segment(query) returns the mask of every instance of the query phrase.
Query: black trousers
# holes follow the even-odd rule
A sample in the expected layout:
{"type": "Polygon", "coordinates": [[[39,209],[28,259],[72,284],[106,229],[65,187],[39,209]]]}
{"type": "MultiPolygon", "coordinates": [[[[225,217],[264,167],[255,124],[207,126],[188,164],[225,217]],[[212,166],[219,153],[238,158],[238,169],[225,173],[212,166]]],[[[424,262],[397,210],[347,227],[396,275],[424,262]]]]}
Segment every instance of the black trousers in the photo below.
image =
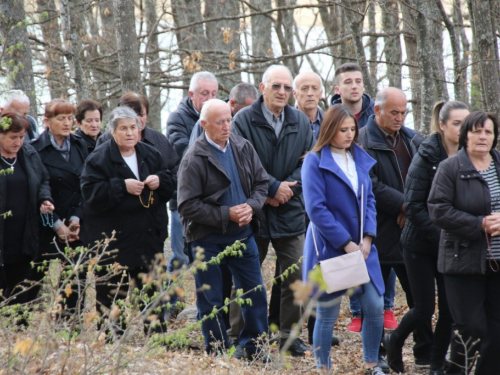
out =
{"type": "Polygon", "coordinates": [[[441,369],[445,362],[445,357],[450,343],[452,328],[452,318],[449,309],[446,294],[443,275],[437,271],[437,256],[426,254],[418,254],[405,250],[403,254],[409,282],[412,293],[414,305],[412,309],[406,313],[399,324],[398,328],[394,331],[392,335],[395,345],[399,347],[403,347],[406,338],[416,329],[421,325],[425,327],[432,323],[432,317],[435,311],[436,284],[438,292],[438,300],[439,316],[432,339],[432,345],[430,355],[431,365],[431,369],[441,369]]]}
{"type": "MultiPolygon", "coordinates": [[[[11,263],[6,263],[4,266],[0,267],[0,289],[3,289],[3,297],[7,298],[22,291],[21,286],[29,287],[29,285],[23,281],[28,280],[33,281],[37,280],[35,271],[31,266],[32,257],[28,256],[24,256],[21,260],[11,263]]],[[[40,289],[39,285],[31,288],[30,289],[21,293],[13,300],[8,304],[24,304],[32,301],[36,298],[40,289]]]]}
{"type": "MultiPolygon", "coordinates": [[[[420,323],[414,330],[414,339],[415,343],[413,349],[415,359],[430,360],[433,339],[432,332],[432,326],[431,321],[420,323]]],[[[381,269],[384,282],[387,285],[392,268],[395,272],[405,293],[407,304],[411,310],[414,306],[414,301],[406,268],[404,264],[381,264],[381,269]]],[[[381,345],[380,354],[385,355],[385,349],[381,345]]]]}
{"type": "MultiPolygon", "coordinates": [[[[114,275],[105,282],[96,282],[96,292],[97,310],[100,311],[102,306],[111,309],[116,300],[125,299],[130,286],[129,281],[140,291],[144,288],[143,279],[140,275],[150,273],[146,267],[138,267],[127,271],[127,276],[122,281],[122,274],[114,275]]],[[[152,331],[157,333],[166,332],[166,309],[161,302],[156,310],[162,310],[151,313],[158,316],[159,323],[152,327],[152,331]]],[[[151,299],[157,290],[153,284],[145,290],[146,295],[151,299]]],[[[149,330],[150,324],[146,316],[143,317],[145,333],[149,330]]],[[[126,326],[125,322],[121,321],[118,325],[120,329],[124,330],[126,326]]],[[[138,304],[139,309],[143,310],[145,304],[141,299],[138,304]]],[[[101,276],[107,272],[103,269],[97,276],[101,276]]],[[[119,330],[117,333],[120,334],[119,330]]]]}
{"type": "MultiPolygon", "coordinates": [[[[470,364],[477,349],[480,356],[477,362],[475,375],[500,375],[500,272],[492,272],[487,264],[487,275],[473,275],[469,276],[457,275],[444,275],[445,284],[448,301],[455,326],[462,338],[463,342],[468,343],[467,357],[470,364]],[[477,344],[471,345],[479,339],[477,344]]],[[[452,337],[450,359],[452,363],[447,371],[447,374],[465,374],[464,368],[466,359],[464,346],[458,337],[452,337]]]]}

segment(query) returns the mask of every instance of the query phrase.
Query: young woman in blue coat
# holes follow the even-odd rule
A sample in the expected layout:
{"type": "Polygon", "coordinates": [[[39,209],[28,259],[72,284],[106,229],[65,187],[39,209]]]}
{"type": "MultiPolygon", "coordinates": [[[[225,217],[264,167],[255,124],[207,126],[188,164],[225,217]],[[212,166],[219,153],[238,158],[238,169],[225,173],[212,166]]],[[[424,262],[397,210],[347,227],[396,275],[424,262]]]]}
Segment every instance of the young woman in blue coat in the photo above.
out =
{"type": "MultiPolygon", "coordinates": [[[[369,171],[375,162],[362,148],[355,144],[358,134],[357,122],[353,114],[345,107],[339,104],[331,107],[325,115],[316,144],[312,150],[306,155],[302,169],[303,192],[307,213],[311,221],[308,228],[304,250],[304,279],[307,280],[309,271],[318,263],[312,232],[314,230],[320,259],[324,260],[359,250],[363,252],[371,281],[361,286],[359,297],[364,317],[362,329],[363,355],[365,374],[383,375],[381,368],[377,366],[380,341],[383,331],[383,302],[384,286],[377,251],[372,242],[376,234],[376,218],[375,203],[369,171]],[[363,220],[362,246],[361,235],[360,214],[363,220]],[[360,213],[360,207],[364,207],[364,213],[360,213]]],[[[330,352],[333,327],[339,313],[341,292],[321,295],[318,300],[317,317],[313,338],[317,367],[330,369],[331,365],[330,352]]]]}

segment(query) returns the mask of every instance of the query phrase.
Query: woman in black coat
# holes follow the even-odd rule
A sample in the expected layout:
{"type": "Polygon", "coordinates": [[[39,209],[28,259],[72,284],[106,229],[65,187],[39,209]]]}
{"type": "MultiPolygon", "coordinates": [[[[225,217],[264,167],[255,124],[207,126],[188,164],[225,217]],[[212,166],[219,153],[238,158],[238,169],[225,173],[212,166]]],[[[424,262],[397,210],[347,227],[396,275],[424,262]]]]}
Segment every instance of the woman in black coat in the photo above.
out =
{"type": "Polygon", "coordinates": [[[88,152],[89,154],[95,149],[97,140],[101,135],[102,109],[101,105],[97,102],[89,99],[86,99],[79,102],[76,108],[76,113],[75,117],[78,130],[74,133],[79,136],[84,140],[87,145],[88,152]]]}
{"type": "Polygon", "coordinates": [[[45,220],[40,236],[40,254],[58,254],[57,246],[61,251],[69,243],[75,245],[80,244],[79,239],[81,220],[83,212],[80,185],[80,177],[84,162],[88,155],[87,147],[84,141],[78,136],[71,133],[74,121],[75,107],[67,101],[60,99],[54,99],[46,105],[43,119],[46,129],[39,138],[31,143],[39,155],[50,176],[50,186],[55,207],[54,213],[45,220]],[[57,232],[58,241],[54,244],[54,234],[53,230],[57,232]]]}
{"type": "Polygon", "coordinates": [[[476,350],[480,351],[474,374],[481,375],[500,375],[500,274],[499,270],[500,254],[500,152],[495,149],[498,137],[498,121],[495,115],[479,111],[472,113],[463,120],[459,140],[459,144],[462,148],[457,155],[442,162],[434,178],[428,201],[429,215],[434,224],[441,228],[438,258],[438,271],[444,274],[446,295],[455,326],[460,336],[453,338],[451,343],[450,364],[446,374],[459,374],[468,373],[474,364],[476,350]],[[464,370],[467,357],[468,370],[464,370]],[[467,344],[465,349],[462,341],[467,344]]]}
{"type": "MultiPolygon", "coordinates": [[[[143,285],[139,273],[148,273],[151,265],[157,254],[163,253],[163,244],[167,236],[167,221],[166,204],[176,187],[174,176],[166,167],[160,152],[138,140],[139,120],[134,111],[127,107],[118,107],[110,115],[109,125],[113,138],[99,146],[89,157],[83,170],[81,184],[85,207],[84,217],[87,224],[89,238],[92,242],[103,240],[102,232],[111,238],[112,230],[116,231],[115,242],[110,243],[110,250],[118,249],[114,260],[123,266],[127,266],[128,276],[135,281],[135,285],[141,290],[143,285]]],[[[121,276],[119,275],[104,285],[96,285],[97,301],[104,306],[111,307],[114,295],[112,291],[117,288],[108,285],[118,281],[121,276]]]]}
{"type": "MultiPolygon", "coordinates": [[[[39,226],[40,214],[49,215],[54,209],[50,192],[49,181],[49,176],[36,151],[29,145],[23,143],[29,124],[26,119],[12,112],[3,111],[0,121],[9,127],[0,126],[0,169],[4,172],[10,169],[11,173],[0,176],[0,215],[10,211],[13,216],[0,217],[0,287],[3,291],[3,297],[8,298],[20,291],[15,288],[25,280],[34,280],[34,274],[31,264],[38,251],[39,239],[39,226]]],[[[17,296],[13,303],[26,303],[35,299],[39,288],[31,288],[17,296]]]]}
{"type": "Polygon", "coordinates": [[[427,200],[435,173],[440,162],[457,153],[460,129],[463,119],[469,114],[468,105],[457,101],[441,102],[435,104],[433,109],[431,127],[435,132],[422,142],[417,153],[412,160],[407,176],[405,190],[405,210],[407,218],[402,234],[403,256],[415,305],[405,314],[396,330],[384,338],[389,366],[396,372],[404,372],[404,365],[402,361],[402,349],[406,339],[420,323],[430,325],[435,311],[436,284],[438,292],[439,316],[434,333],[430,356],[431,366],[430,375],[444,374],[443,367],[450,340],[452,320],[447,302],[443,277],[437,270],[437,260],[439,237],[441,230],[431,222],[427,207],[427,200]]]}

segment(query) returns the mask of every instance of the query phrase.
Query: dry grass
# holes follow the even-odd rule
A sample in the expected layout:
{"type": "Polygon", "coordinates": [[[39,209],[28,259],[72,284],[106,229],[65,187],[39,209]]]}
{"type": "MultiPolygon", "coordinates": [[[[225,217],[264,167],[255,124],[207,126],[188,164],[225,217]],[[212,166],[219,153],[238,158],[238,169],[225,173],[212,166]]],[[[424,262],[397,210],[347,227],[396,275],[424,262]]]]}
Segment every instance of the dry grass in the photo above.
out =
{"type": "MultiPolygon", "coordinates": [[[[60,324],[56,326],[45,310],[32,313],[33,320],[28,328],[19,331],[12,329],[12,325],[0,320],[0,338],[2,342],[0,349],[0,375],[13,374],[199,374],[207,375],[212,374],[316,374],[314,357],[303,358],[279,357],[277,346],[270,346],[271,353],[276,360],[270,364],[249,364],[223,356],[215,357],[205,355],[203,339],[199,329],[189,331],[186,335],[190,342],[188,346],[177,349],[168,349],[158,344],[151,345],[151,339],[144,335],[141,323],[132,324],[127,335],[127,342],[105,343],[104,336],[97,331],[94,324],[86,324],[79,334],[74,334],[70,340],[71,327],[60,324]]],[[[341,346],[332,349],[333,374],[362,374],[362,352],[361,335],[345,331],[350,319],[347,299],[344,297],[335,332],[342,340],[341,346]]],[[[427,374],[428,370],[418,369],[413,366],[412,341],[408,339],[404,352],[404,358],[409,374],[427,374]]],[[[274,274],[275,254],[271,251],[263,266],[263,273],[268,295],[270,294],[270,281],[274,274]]],[[[194,308],[196,299],[193,276],[189,276],[184,283],[186,309],[194,308]]],[[[399,320],[405,311],[404,296],[398,284],[395,313],[399,320]]],[[[184,328],[191,322],[178,318],[170,321],[169,334],[184,328]]],[[[307,330],[303,329],[301,337],[307,342],[307,330]]]]}

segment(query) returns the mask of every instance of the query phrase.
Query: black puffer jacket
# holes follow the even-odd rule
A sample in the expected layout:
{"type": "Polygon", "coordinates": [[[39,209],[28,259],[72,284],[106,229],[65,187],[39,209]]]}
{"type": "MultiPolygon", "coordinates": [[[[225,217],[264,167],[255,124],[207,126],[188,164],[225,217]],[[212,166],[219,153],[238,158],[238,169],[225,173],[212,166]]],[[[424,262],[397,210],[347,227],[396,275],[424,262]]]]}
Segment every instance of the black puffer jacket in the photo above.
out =
{"type": "MultiPolygon", "coordinates": [[[[402,230],[397,223],[397,217],[404,202],[404,185],[394,151],[389,148],[385,141],[382,133],[375,121],[375,115],[369,117],[367,125],[359,131],[358,141],[363,147],[377,162],[370,172],[373,185],[373,191],[376,200],[377,218],[377,237],[374,242],[378,250],[381,264],[398,264],[403,262],[400,239],[402,230]]],[[[410,129],[402,126],[400,133],[412,158],[416,153],[423,137],[410,129]]]]}
{"type": "MultiPolygon", "coordinates": [[[[40,213],[39,209],[42,202],[46,200],[53,202],[50,191],[49,180],[49,175],[38,154],[29,144],[23,144],[18,154],[19,161],[22,165],[28,180],[28,197],[26,218],[23,241],[19,248],[22,254],[29,255],[34,257],[38,254],[39,242],[39,227],[40,213]]],[[[7,181],[5,177],[0,177],[0,213],[5,213],[7,181]]],[[[4,219],[0,217],[0,264],[3,265],[3,245],[5,232],[4,229],[4,219]]]]}
{"type": "Polygon", "coordinates": [[[301,170],[303,160],[302,156],[314,146],[314,137],[310,122],[304,113],[288,105],[284,109],[285,119],[278,139],[276,136],[275,131],[265,118],[261,107],[263,95],[251,105],[239,111],[233,120],[233,128],[235,133],[250,141],[259,156],[261,162],[269,177],[268,195],[273,198],[281,181],[297,181],[296,185],[291,188],[294,194],[292,198],[285,204],[274,207],[268,204],[264,206],[265,221],[261,223],[259,232],[255,237],[262,238],[279,238],[299,235],[305,232],[305,208],[302,193],[301,170]]]}
{"type": "MultiPolygon", "coordinates": [[[[194,126],[199,118],[199,113],[194,108],[191,100],[187,95],[181,102],[175,111],[170,114],[167,121],[167,138],[180,158],[182,158],[188,146],[190,137],[194,126]]],[[[177,210],[177,191],[176,191],[169,203],[169,208],[172,210],[177,210]]]]}
{"type": "Polygon", "coordinates": [[[439,244],[440,228],[433,224],[429,216],[427,205],[427,201],[435,174],[440,163],[448,157],[446,151],[443,147],[440,134],[434,133],[422,142],[417,153],[414,157],[410,166],[406,180],[405,193],[405,211],[407,216],[407,220],[401,236],[401,241],[405,249],[411,252],[431,254],[437,257],[439,244]]]}
{"type": "Polygon", "coordinates": [[[92,243],[97,240],[103,240],[102,232],[111,237],[111,231],[116,230],[116,242],[111,243],[110,247],[119,249],[116,261],[131,268],[148,266],[156,254],[163,251],[163,243],[167,236],[167,216],[165,202],[170,199],[175,186],[175,179],[171,172],[166,169],[162,156],[158,151],[140,141],[135,147],[140,179],[142,181],[152,174],[158,175],[160,182],[159,188],[153,191],[153,202],[148,205],[150,190],[146,185],[141,195],[142,204],[138,196],[129,194],[126,189],[125,180],[129,178],[137,179],[122,157],[115,141],[112,139],[96,148],[86,161],[82,174],[81,181],[82,194],[85,202],[84,211],[84,218],[87,223],[87,235],[86,242],[92,243]]]}
{"type": "MultiPolygon", "coordinates": [[[[491,213],[491,200],[490,191],[486,182],[473,165],[464,149],[460,149],[456,156],[449,158],[441,163],[435,176],[428,200],[429,215],[434,224],[441,228],[440,245],[438,260],[438,271],[447,274],[482,274],[485,270],[485,261],[487,245],[485,235],[481,228],[483,218],[491,213]]],[[[494,160],[498,175],[500,176],[500,152],[492,149],[491,153],[494,160]]]]}

